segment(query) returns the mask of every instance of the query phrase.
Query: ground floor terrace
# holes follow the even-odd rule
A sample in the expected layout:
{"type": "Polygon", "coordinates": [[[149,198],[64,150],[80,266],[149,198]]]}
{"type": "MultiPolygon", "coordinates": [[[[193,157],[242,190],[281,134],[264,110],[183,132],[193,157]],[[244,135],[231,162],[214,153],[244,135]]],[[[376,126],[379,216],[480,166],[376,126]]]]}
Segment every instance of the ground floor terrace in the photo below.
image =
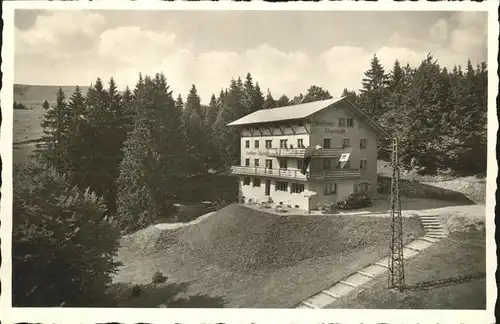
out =
{"type": "Polygon", "coordinates": [[[330,203],[336,203],[354,193],[370,193],[373,185],[376,189],[376,184],[372,184],[362,179],[307,180],[302,181],[284,178],[277,178],[253,176],[239,176],[239,201],[245,203],[260,203],[269,202],[278,205],[283,205],[292,208],[308,211],[317,210],[321,204],[330,203]]]}

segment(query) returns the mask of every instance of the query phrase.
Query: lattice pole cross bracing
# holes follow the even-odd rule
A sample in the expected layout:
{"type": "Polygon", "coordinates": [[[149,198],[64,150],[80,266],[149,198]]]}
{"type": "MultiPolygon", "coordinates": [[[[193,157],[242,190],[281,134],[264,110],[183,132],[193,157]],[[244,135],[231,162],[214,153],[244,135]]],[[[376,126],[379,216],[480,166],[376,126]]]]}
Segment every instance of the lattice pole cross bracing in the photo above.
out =
{"type": "Polygon", "coordinates": [[[390,196],[390,215],[391,229],[390,246],[389,265],[388,288],[398,288],[401,292],[405,285],[404,263],[403,252],[403,220],[401,210],[401,205],[399,193],[399,177],[400,175],[398,149],[398,138],[394,136],[392,143],[392,156],[391,160],[392,168],[391,189],[390,196]]]}

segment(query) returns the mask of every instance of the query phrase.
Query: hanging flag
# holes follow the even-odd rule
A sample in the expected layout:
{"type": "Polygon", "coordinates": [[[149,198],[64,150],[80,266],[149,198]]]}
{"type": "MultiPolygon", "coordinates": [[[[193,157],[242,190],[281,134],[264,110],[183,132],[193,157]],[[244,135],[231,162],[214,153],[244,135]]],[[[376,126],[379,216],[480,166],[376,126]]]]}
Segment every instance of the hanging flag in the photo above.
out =
{"type": "Polygon", "coordinates": [[[348,162],[349,160],[352,149],[348,148],[349,149],[344,150],[344,153],[342,153],[338,161],[340,162],[340,169],[343,169],[348,162]]]}
{"type": "Polygon", "coordinates": [[[303,174],[306,174],[310,161],[315,151],[321,149],[321,146],[319,145],[315,145],[317,146],[309,146],[306,148],[303,160],[303,164],[300,172],[303,174]]]}

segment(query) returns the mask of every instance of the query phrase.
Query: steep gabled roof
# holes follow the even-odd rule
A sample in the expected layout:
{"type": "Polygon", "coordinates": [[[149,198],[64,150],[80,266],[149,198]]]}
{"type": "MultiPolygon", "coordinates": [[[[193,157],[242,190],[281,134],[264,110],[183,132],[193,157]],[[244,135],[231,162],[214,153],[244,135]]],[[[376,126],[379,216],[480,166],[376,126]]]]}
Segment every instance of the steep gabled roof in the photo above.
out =
{"type": "Polygon", "coordinates": [[[343,101],[347,103],[346,107],[361,118],[362,121],[372,128],[379,134],[388,137],[390,136],[379,124],[369,117],[359,108],[357,107],[344,97],[339,97],[330,99],[276,108],[259,110],[241,118],[228,124],[228,126],[240,126],[291,120],[297,120],[304,119],[313,115],[324,109],[343,101]]]}

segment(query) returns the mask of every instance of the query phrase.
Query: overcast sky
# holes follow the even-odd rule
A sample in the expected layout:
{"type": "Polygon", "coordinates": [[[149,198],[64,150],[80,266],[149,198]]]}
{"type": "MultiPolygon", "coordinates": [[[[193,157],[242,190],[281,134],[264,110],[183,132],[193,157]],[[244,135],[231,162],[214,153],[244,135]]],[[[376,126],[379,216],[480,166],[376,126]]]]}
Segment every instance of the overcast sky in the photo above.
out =
{"type": "Polygon", "coordinates": [[[163,71],[176,94],[180,92],[184,98],[192,83],[197,86],[203,102],[207,102],[211,94],[227,86],[230,79],[251,72],[265,93],[268,87],[276,98],[282,94],[293,96],[303,92],[312,84],[326,87],[334,97],[340,95],[343,88],[359,90],[363,72],[368,69],[371,57],[376,53],[388,72],[396,59],[405,64],[417,65],[429,51],[445,66],[465,65],[469,57],[474,64],[487,58],[487,14],[466,12],[380,12],[216,11],[59,11],[17,10],[15,17],[15,83],[54,85],[87,85],[99,76],[106,80],[113,76],[121,88],[127,85],[133,87],[140,71],[147,74],[163,71]]]}

